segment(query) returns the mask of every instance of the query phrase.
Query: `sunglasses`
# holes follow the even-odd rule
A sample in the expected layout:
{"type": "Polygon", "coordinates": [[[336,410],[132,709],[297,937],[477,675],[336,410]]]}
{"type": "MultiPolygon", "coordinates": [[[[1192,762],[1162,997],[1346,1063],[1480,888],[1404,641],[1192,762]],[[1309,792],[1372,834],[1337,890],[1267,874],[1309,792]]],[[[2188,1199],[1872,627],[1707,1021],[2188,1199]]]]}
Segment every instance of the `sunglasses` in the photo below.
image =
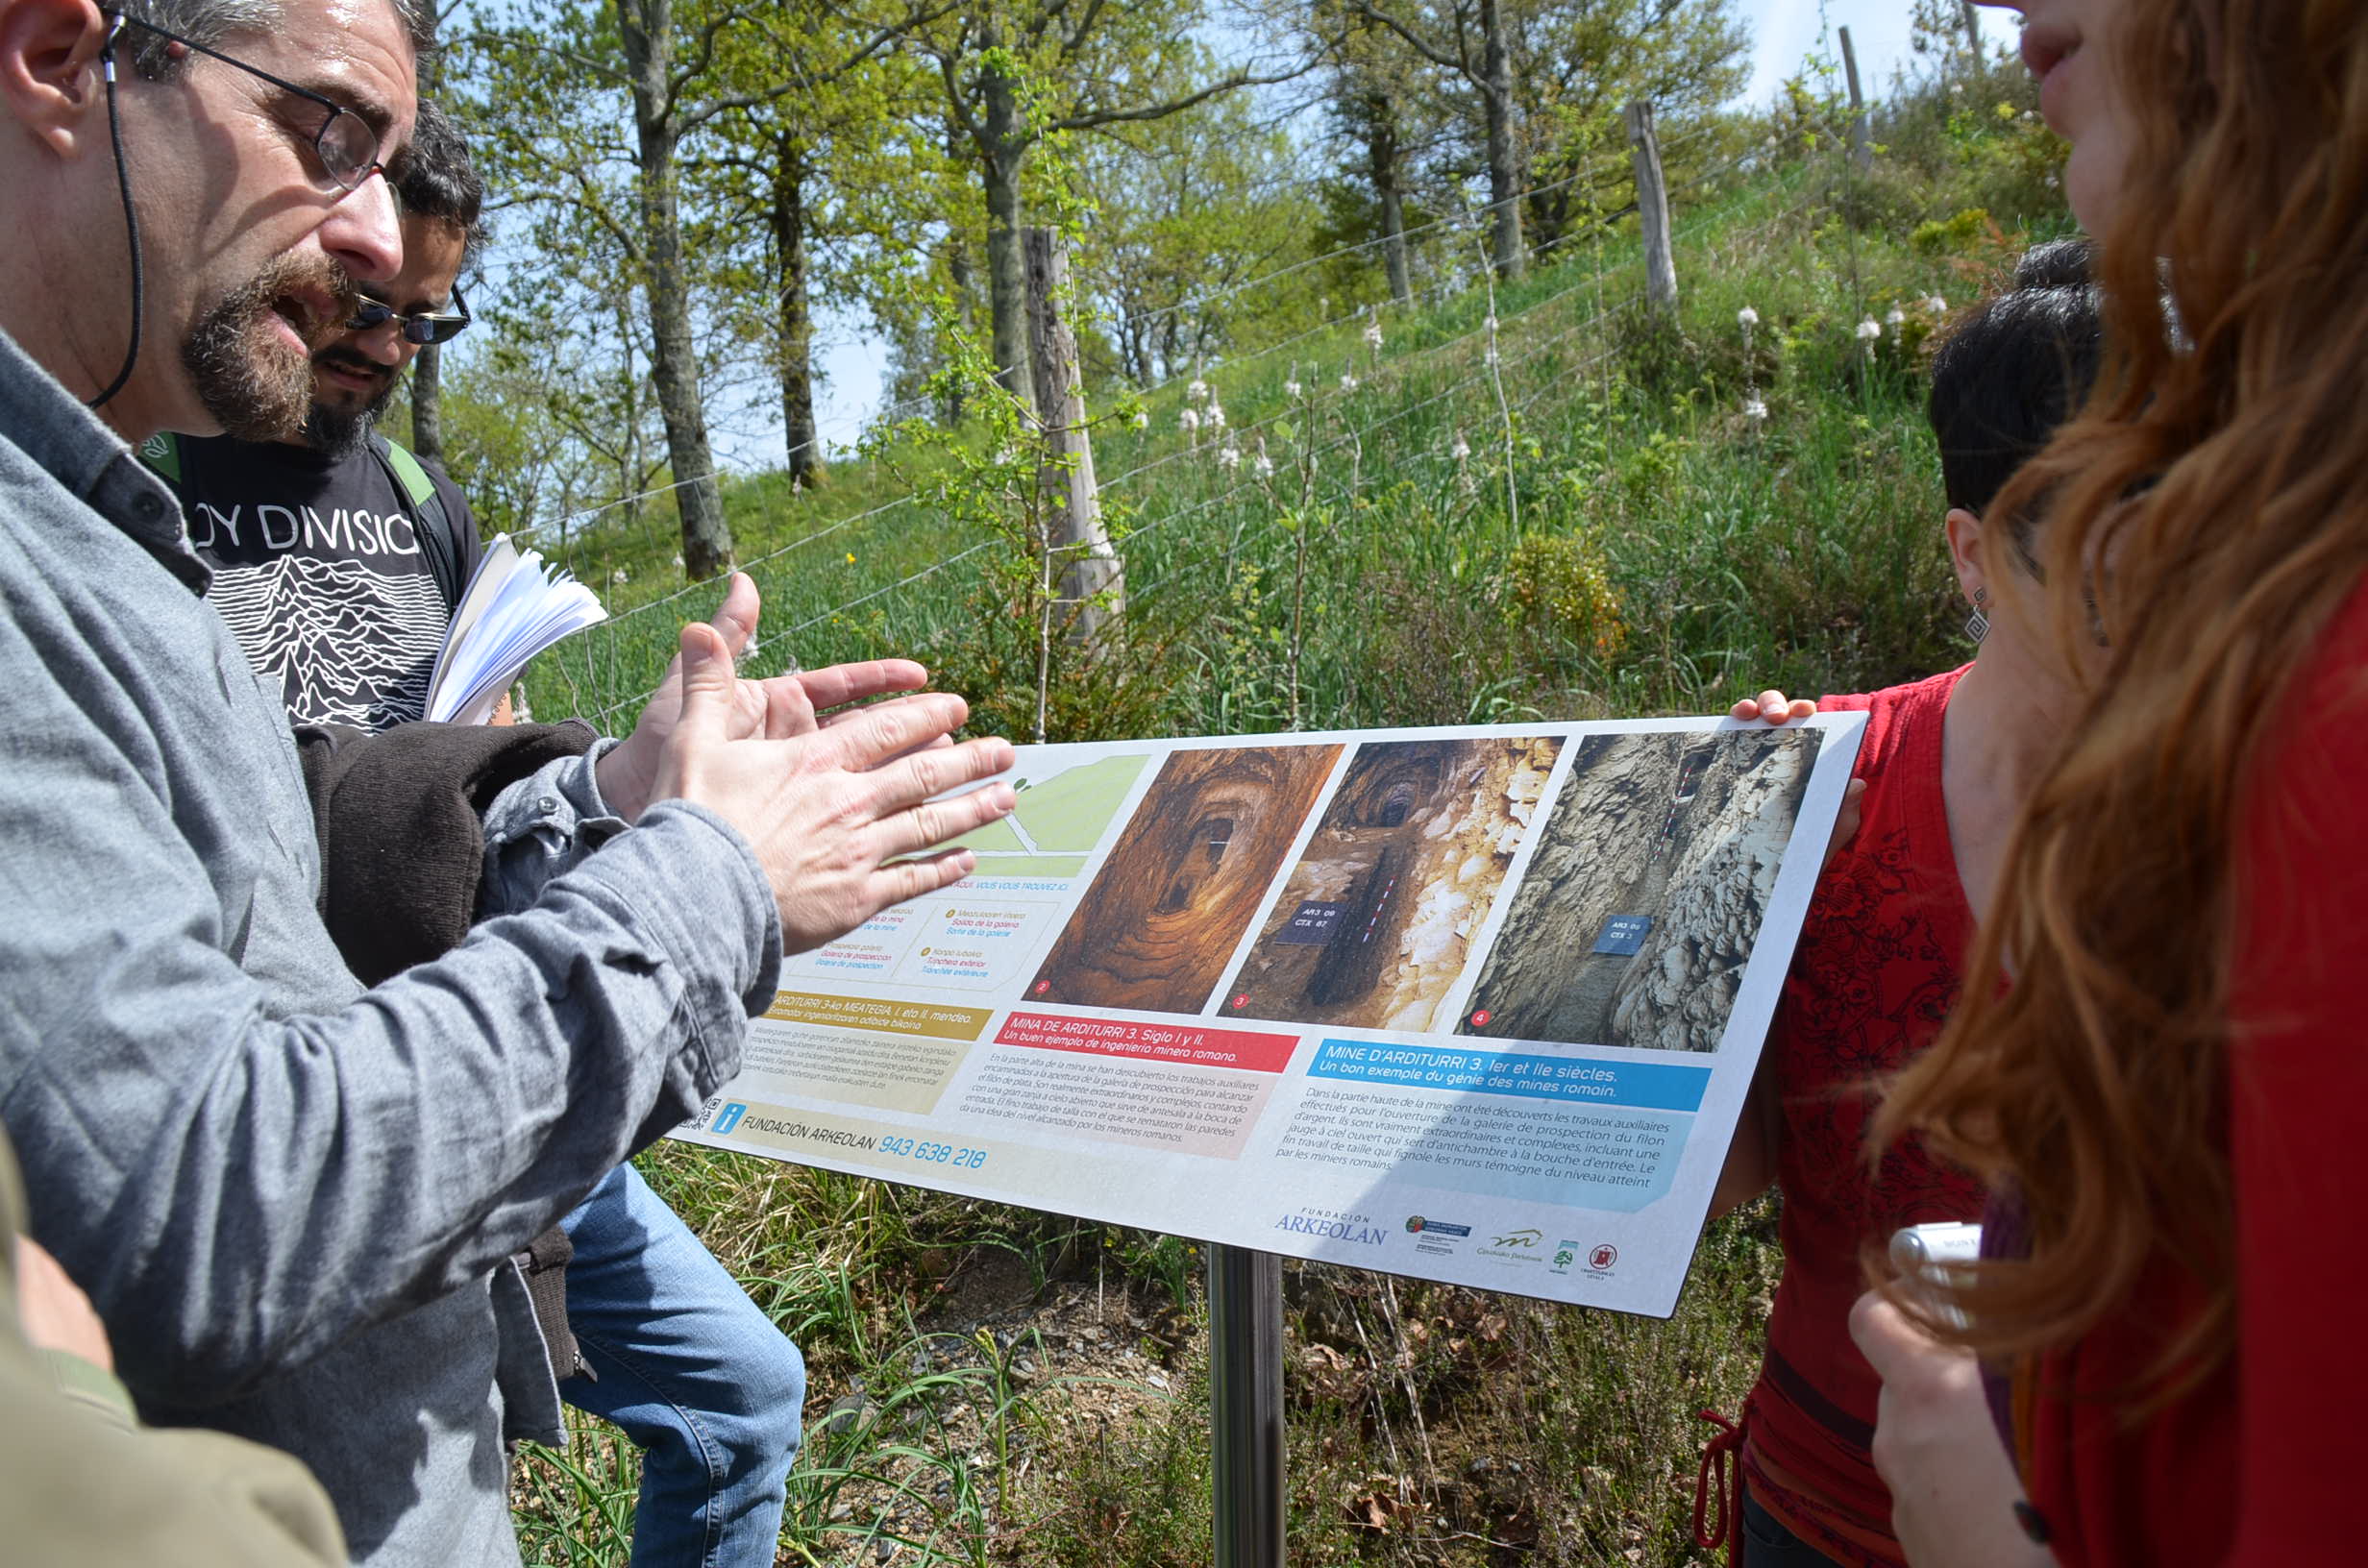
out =
{"type": "Polygon", "coordinates": [[[454,285],[451,309],[404,313],[383,303],[364,297],[346,326],[355,331],[369,331],[391,321],[397,323],[401,338],[417,345],[443,344],[457,336],[473,320],[459,286],[454,285]]]}

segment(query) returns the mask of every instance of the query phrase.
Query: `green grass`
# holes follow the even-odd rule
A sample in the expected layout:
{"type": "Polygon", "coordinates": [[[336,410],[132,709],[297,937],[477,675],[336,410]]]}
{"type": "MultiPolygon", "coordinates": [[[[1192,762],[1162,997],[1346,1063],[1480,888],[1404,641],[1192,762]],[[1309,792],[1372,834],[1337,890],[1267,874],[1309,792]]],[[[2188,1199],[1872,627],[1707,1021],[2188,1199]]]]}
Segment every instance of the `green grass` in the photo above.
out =
{"type": "MultiPolygon", "coordinates": [[[[1717,711],[1747,690],[1859,691],[1944,668],[1962,658],[1921,376],[1935,291],[1960,306],[1999,277],[2025,236],[1977,222],[1915,242],[1915,226],[2031,184],[2027,154],[1979,139],[2026,134],[1960,113],[1926,128],[1935,148],[1967,145],[1965,183],[1887,173],[1870,196],[1816,159],[1696,194],[1679,215],[1682,306],[1674,323],[1644,320],[1628,233],[1542,268],[1497,297],[1502,399],[1484,360],[1484,294],[1386,315],[1377,357],[1351,325],[1206,371],[1238,435],[1265,435],[1274,476],[1260,485],[1180,436],[1181,385],[1147,397],[1147,429],[1105,428],[1095,455],[1104,491],[1129,573],[1127,632],[1100,661],[1056,658],[1052,739],[1717,711]],[[1907,322],[1867,348],[1852,328],[1899,305],[1907,322]],[[1853,236],[1836,211],[1873,201],[1878,221],[1853,236]],[[1737,311],[1759,313],[1748,355],[1737,311]]],[[[834,1401],[856,1400],[809,1444],[793,1479],[784,1562],[1161,1565],[1206,1560],[1209,1541],[1205,1316],[1197,1253],[1187,1242],[672,1145],[643,1158],[653,1180],[810,1358],[813,1423],[834,1401]]],[[[1294,1262],[1287,1270],[1293,1561],[1300,1563],[1663,1565],[1706,1560],[1687,1536],[1701,1409],[1740,1406],[1778,1269],[1772,1200],[1709,1228],[1677,1317],[1663,1324],[1294,1262]]],[[[909,452],[838,465],[826,489],[793,494],[777,477],[732,482],[726,499],[739,551],[765,590],[770,636],[756,669],[912,651],[973,698],[982,725],[1024,737],[1034,719],[1032,645],[994,567],[1013,565],[999,534],[909,501],[894,469],[946,464],[909,452]]],[[[710,609],[717,587],[681,588],[662,502],[635,524],[606,518],[570,538],[565,555],[620,617],[542,660],[528,683],[536,716],[629,713],[669,654],[679,619],[710,609]]],[[[620,1564],[628,1547],[634,1457],[598,1425],[523,1468],[518,1509],[530,1562],[620,1564]]]]}

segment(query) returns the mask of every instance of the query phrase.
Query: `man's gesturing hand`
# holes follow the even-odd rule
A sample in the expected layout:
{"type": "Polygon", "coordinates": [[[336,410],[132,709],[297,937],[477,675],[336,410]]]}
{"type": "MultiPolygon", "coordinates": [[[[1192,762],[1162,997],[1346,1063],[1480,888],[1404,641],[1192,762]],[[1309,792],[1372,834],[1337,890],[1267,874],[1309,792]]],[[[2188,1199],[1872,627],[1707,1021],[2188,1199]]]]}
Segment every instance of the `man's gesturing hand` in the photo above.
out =
{"type": "MultiPolygon", "coordinates": [[[[731,682],[730,717],[725,733],[733,740],[761,732],[777,739],[827,725],[844,715],[818,717],[840,705],[922,689],[928,676],[921,665],[906,659],[886,659],[790,674],[764,680],[736,679],[731,682]]],[[[601,791],[611,810],[630,823],[654,798],[658,759],[679,716],[682,694],[682,658],[671,662],[629,736],[603,756],[597,768],[601,791]]],[[[726,649],[735,659],[754,636],[762,608],[753,580],[736,572],[710,625],[721,636],[726,649]]]]}
{"type": "Polygon", "coordinates": [[[1011,788],[999,782],[945,801],[929,797],[1005,771],[1015,760],[1011,745],[998,738],[943,744],[968,714],[959,697],[932,693],[854,711],[818,729],[802,703],[776,703],[760,735],[733,740],[735,686],[730,655],[715,628],[694,624],[680,636],[683,703],[660,754],[652,799],[680,798],[707,807],[732,824],[752,845],[777,896],[786,953],[801,952],[840,937],[884,907],[958,881],[975,863],[967,849],[904,860],[1008,814],[1016,801],[1011,788]]]}

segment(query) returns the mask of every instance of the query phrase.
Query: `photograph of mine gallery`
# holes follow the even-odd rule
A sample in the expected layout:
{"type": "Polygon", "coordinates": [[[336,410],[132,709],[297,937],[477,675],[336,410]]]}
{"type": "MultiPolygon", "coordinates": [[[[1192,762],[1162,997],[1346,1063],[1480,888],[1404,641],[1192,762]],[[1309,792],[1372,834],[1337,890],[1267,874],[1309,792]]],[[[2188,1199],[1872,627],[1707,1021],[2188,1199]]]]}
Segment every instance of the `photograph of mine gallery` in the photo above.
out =
{"type": "Polygon", "coordinates": [[[1723,1036],[1823,738],[1817,729],[1705,729],[1585,736],[1458,1024],[1461,1034],[1592,1045],[1687,1051],[1714,1051],[1723,1036]]]}

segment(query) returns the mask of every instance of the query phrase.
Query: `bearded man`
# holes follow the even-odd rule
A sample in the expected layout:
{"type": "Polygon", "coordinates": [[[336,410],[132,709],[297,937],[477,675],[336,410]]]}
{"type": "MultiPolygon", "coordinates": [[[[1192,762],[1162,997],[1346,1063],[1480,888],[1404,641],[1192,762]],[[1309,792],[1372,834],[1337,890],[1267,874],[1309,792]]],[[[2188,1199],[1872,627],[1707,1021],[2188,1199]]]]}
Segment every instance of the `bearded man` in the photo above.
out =
{"type": "MultiPolygon", "coordinates": [[[[79,0],[0,0],[0,206],[17,224],[0,257],[0,738],[1,1114],[26,1172],[32,1234],[88,1293],[114,1345],[119,1375],[151,1419],[228,1430],[296,1453],[328,1487],[357,1560],[434,1568],[517,1559],[506,1509],[495,1267],[737,1071],[748,1017],[770,1003],[781,955],[832,940],[886,905],[967,875],[968,852],[907,858],[1010,810],[1006,785],[961,791],[1010,765],[1003,743],[941,744],[967,712],[957,698],[923,695],[821,721],[816,710],[918,685],[924,672],[896,660],[755,683],[733,679],[728,631],[685,627],[679,666],[627,738],[469,794],[460,858],[481,923],[448,952],[365,987],[320,915],[326,869],[286,718],[211,606],[171,494],[129,450],[160,429],[274,441],[300,429],[312,401],[312,355],[403,263],[385,169],[407,154],[428,22],[411,0],[147,0],[136,17],[79,0]]],[[[733,627],[752,625],[754,590],[740,578],[727,603],[733,627]]],[[[361,744],[399,749],[448,728],[419,723],[361,744]]]]}

